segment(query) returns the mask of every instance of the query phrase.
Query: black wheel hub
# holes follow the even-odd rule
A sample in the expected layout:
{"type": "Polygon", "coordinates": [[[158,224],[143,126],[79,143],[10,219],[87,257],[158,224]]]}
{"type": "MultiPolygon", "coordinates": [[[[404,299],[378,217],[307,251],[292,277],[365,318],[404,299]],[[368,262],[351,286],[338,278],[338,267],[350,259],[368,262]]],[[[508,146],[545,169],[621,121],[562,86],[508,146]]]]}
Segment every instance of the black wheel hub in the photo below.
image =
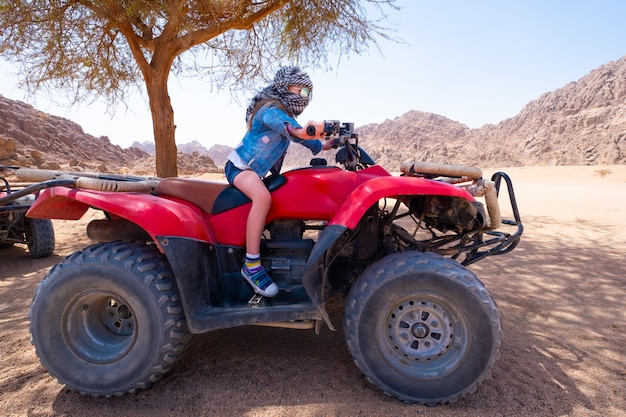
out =
{"type": "Polygon", "coordinates": [[[422,322],[419,322],[414,324],[411,330],[412,335],[418,339],[422,339],[428,336],[430,332],[430,330],[426,324],[422,322]]]}
{"type": "Polygon", "coordinates": [[[120,304],[115,298],[111,298],[105,303],[103,303],[103,313],[102,315],[105,326],[111,331],[120,335],[129,336],[134,332],[134,322],[132,313],[126,304],[120,304]]]}
{"type": "Polygon", "coordinates": [[[128,303],[116,294],[102,290],[91,290],[78,295],[69,306],[64,315],[64,335],[66,344],[74,353],[88,362],[102,364],[118,361],[131,350],[136,341],[136,319],[128,303]]]}

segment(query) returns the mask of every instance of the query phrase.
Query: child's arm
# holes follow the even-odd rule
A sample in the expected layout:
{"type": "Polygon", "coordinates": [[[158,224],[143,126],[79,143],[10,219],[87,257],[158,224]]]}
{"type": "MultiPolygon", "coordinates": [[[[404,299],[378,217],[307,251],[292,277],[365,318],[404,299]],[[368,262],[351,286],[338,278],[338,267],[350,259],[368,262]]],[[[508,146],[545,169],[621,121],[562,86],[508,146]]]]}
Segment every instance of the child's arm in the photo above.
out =
{"type": "MultiPolygon", "coordinates": [[[[293,137],[304,140],[314,140],[323,139],[325,136],[324,126],[324,122],[319,122],[309,121],[305,126],[301,128],[297,127],[293,127],[287,123],[287,130],[289,134],[293,137]],[[315,128],[315,135],[309,135],[310,128],[315,128]]],[[[327,140],[322,143],[322,150],[331,150],[333,142],[331,138],[331,140],[327,140]]]]}
{"type": "Polygon", "coordinates": [[[325,134],[324,129],[324,122],[308,121],[304,127],[293,127],[287,123],[287,129],[290,135],[293,137],[305,140],[320,139],[324,138],[325,134]],[[313,131],[316,133],[309,136],[309,131],[313,131]]]}

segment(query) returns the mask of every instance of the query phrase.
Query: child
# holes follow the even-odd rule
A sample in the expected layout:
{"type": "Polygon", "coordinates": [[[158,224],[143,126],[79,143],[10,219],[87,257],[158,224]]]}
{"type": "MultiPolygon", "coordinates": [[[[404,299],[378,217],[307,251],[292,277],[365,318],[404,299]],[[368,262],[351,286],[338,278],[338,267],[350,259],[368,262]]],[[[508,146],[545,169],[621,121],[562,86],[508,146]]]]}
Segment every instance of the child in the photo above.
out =
{"type": "Polygon", "coordinates": [[[319,139],[324,138],[324,122],[309,122],[303,127],[294,119],[303,112],[312,98],[313,85],[307,73],[294,66],[288,66],[278,70],[272,83],[253,97],[246,113],[248,129],[241,142],[229,156],[225,169],[226,179],[253,201],[246,224],[246,259],[240,275],[251,285],[255,292],[263,296],[272,297],[278,294],[278,287],[267,274],[261,264],[260,253],[260,243],[266,220],[271,204],[271,196],[261,178],[269,172],[279,173],[289,144],[292,140],[306,146],[315,154],[332,148],[332,140],[322,143],[319,139]]]}

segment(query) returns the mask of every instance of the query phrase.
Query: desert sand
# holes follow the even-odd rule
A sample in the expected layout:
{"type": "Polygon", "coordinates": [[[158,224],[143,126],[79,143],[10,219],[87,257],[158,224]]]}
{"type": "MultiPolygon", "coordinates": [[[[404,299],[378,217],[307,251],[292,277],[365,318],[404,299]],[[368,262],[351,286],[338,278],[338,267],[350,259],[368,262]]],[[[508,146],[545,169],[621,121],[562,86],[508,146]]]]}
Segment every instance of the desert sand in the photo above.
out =
{"type": "MultiPolygon", "coordinates": [[[[489,378],[474,393],[452,404],[430,408],[405,404],[388,397],[366,381],[353,364],[345,348],[342,330],[332,332],[324,328],[319,336],[310,330],[293,330],[258,327],[244,327],[196,335],[183,358],[168,375],[148,390],[118,398],[93,398],[69,391],[47,374],[35,355],[28,333],[28,309],[35,288],[53,264],[90,243],[84,234],[87,217],[79,221],[54,221],[58,244],[53,257],[33,261],[21,246],[0,251],[0,413],[5,416],[94,416],[98,415],[151,416],[458,416],[626,416],[626,208],[626,166],[578,167],[541,167],[500,169],[511,176],[525,230],[520,244],[511,254],[488,258],[470,266],[488,287],[499,306],[503,327],[502,355],[489,378]]],[[[501,192],[501,207],[507,216],[506,193],[501,192]]],[[[485,170],[486,178],[495,170],[485,170]]],[[[341,316],[332,319],[340,325],[341,316]]]]}

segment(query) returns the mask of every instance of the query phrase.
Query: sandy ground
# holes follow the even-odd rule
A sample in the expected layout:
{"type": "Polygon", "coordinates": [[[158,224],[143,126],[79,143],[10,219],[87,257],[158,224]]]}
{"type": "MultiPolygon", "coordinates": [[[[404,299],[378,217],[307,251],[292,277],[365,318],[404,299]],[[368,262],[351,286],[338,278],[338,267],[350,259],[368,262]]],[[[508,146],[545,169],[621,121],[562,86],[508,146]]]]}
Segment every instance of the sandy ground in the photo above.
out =
{"type": "Polygon", "coordinates": [[[53,258],[32,261],[21,246],[0,251],[0,414],[7,416],[94,416],[98,415],[151,416],[543,416],[626,416],[626,269],[624,252],[626,248],[626,166],[602,167],[506,168],[513,181],[525,229],[521,244],[509,255],[489,258],[471,266],[492,293],[501,311],[503,329],[501,356],[491,376],[473,394],[453,404],[431,408],[405,404],[388,397],[366,381],[353,364],[345,348],[342,331],[287,330],[258,327],[242,327],[195,336],[188,351],[172,372],[148,390],[120,398],[92,398],[67,390],[48,375],[38,361],[28,338],[28,309],[34,290],[50,266],[89,243],[84,234],[85,222],[54,221],[58,244],[53,258]]]}

